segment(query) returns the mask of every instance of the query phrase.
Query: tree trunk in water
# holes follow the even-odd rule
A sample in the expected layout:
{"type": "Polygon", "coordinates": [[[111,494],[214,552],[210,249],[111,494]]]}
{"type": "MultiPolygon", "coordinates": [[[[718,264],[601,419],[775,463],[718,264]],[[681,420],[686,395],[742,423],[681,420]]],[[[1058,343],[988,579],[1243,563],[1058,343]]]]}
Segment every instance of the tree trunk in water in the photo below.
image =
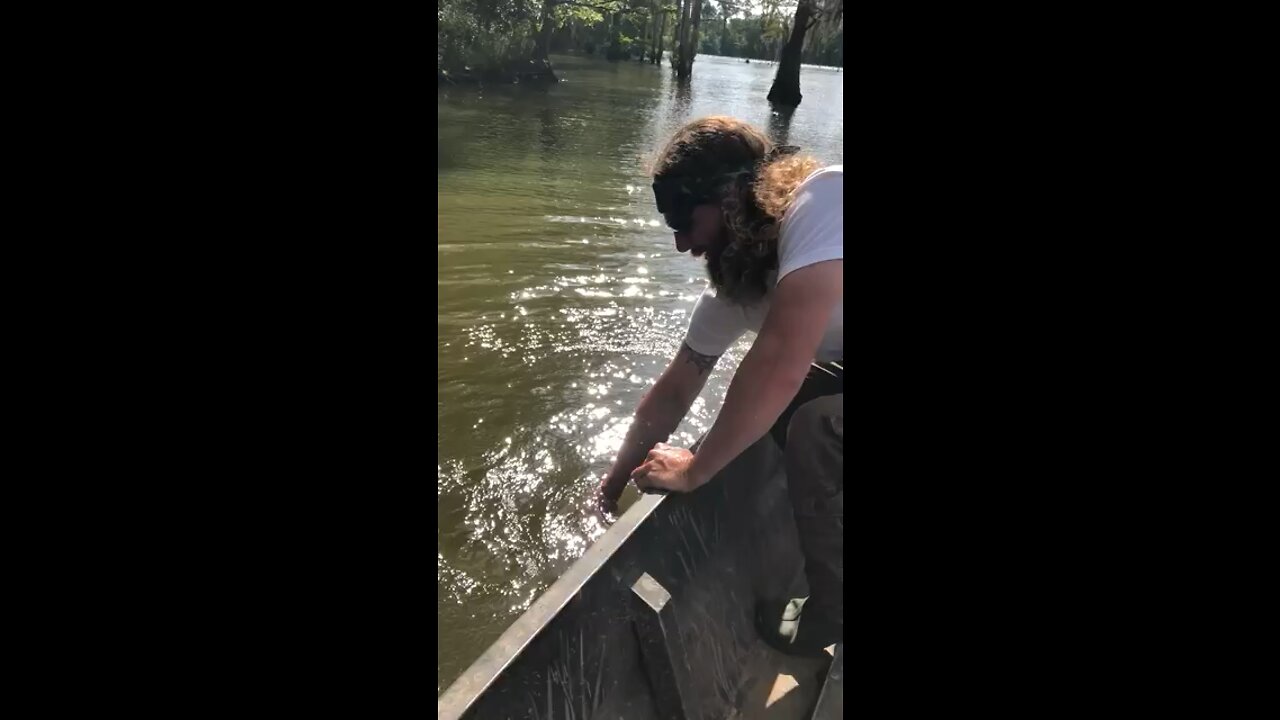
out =
{"type": "Polygon", "coordinates": [[[651,53],[652,22],[643,25],[639,46],[640,45],[639,62],[644,63],[648,60],[651,53]]]}
{"type": "Polygon", "coordinates": [[[689,79],[689,71],[692,65],[691,54],[691,48],[688,43],[691,35],[689,19],[693,9],[691,5],[700,4],[702,0],[685,0],[685,7],[680,16],[680,53],[676,66],[676,77],[682,79],[689,79]]]}
{"type": "Polygon", "coordinates": [[[553,32],[553,17],[554,7],[553,0],[544,0],[542,11],[542,23],[536,48],[535,47],[534,58],[540,60],[547,60],[549,56],[549,48],[553,32]]]}
{"type": "Polygon", "coordinates": [[[621,34],[620,23],[621,13],[613,13],[611,20],[611,24],[609,46],[606,56],[608,61],[617,61],[623,58],[623,53],[621,47],[621,34]]]}
{"type": "Polygon", "coordinates": [[[678,69],[680,56],[680,37],[682,30],[682,14],[684,6],[684,0],[676,0],[676,4],[672,32],[672,43],[670,62],[670,67],[674,69],[678,69]]]}
{"type": "Polygon", "coordinates": [[[692,64],[697,54],[699,43],[699,31],[700,27],[701,11],[703,0],[691,0],[694,4],[692,23],[692,27],[689,51],[686,58],[686,76],[691,75],[692,64]]]}
{"type": "Polygon", "coordinates": [[[767,98],[770,102],[794,108],[800,104],[802,97],[800,89],[800,73],[801,53],[805,37],[813,11],[812,0],[800,0],[789,40],[783,48],[775,79],[767,98]]]}
{"type": "Polygon", "coordinates": [[[654,64],[660,65],[662,57],[665,51],[665,37],[667,26],[667,14],[664,10],[661,14],[661,22],[659,27],[658,40],[658,51],[654,58],[654,64]]]}
{"type": "Polygon", "coordinates": [[[648,27],[647,25],[640,28],[641,32],[637,42],[633,42],[632,45],[633,50],[632,55],[634,55],[634,49],[638,44],[639,50],[639,62],[644,63],[648,49],[648,27]]]}
{"type": "Polygon", "coordinates": [[[651,5],[653,16],[653,21],[651,24],[649,50],[650,48],[650,62],[655,65],[659,60],[658,54],[659,38],[661,31],[659,23],[663,16],[658,7],[658,2],[655,0],[651,5]]]}
{"type": "Polygon", "coordinates": [[[678,30],[676,62],[677,78],[686,80],[689,76],[687,60],[688,52],[689,21],[693,0],[683,0],[681,8],[680,24],[678,30]]]}
{"type": "Polygon", "coordinates": [[[639,46],[639,62],[644,63],[647,57],[649,50],[649,39],[650,25],[646,24],[641,29],[641,35],[638,43],[633,44],[639,46]]]}

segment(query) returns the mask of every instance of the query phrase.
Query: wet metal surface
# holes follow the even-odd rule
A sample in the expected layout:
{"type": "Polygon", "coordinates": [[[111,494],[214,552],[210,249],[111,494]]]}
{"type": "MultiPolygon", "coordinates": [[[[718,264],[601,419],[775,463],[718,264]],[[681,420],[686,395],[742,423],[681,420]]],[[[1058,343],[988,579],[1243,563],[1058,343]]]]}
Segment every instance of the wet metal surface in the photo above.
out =
{"type": "MultiPolygon", "coordinates": [[[[692,495],[645,496],[438,700],[440,720],[460,718],[616,718],[634,720],[668,717],[708,720],[728,718],[753,702],[768,703],[768,698],[755,696],[759,675],[774,670],[752,622],[757,599],[804,591],[798,586],[799,550],[776,446],[767,438],[748,450],[711,483],[692,495]],[[665,664],[666,681],[654,671],[655,658],[665,664]]],[[[767,717],[782,718],[778,710],[810,709],[817,689],[801,700],[798,694],[767,717]]],[[[815,686],[823,668],[806,667],[802,672],[806,688],[815,686]]]]}

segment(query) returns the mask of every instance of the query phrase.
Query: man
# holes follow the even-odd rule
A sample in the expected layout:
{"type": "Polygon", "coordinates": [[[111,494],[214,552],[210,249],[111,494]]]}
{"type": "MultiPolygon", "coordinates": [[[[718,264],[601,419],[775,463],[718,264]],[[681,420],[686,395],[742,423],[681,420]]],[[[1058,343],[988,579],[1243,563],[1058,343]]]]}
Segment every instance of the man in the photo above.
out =
{"type": "Polygon", "coordinates": [[[677,250],[705,258],[711,283],[696,305],[685,340],[677,355],[638,406],[633,423],[610,472],[601,480],[600,493],[606,507],[613,507],[629,477],[642,489],[690,492],[705,483],[769,431],[783,448],[790,492],[805,557],[811,596],[792,600],[785,607],[761,608],[762,635],[775,647],[792,654],[813,654],[843,638],[843,166],[820,167],[814,159],[794,154],[794,148],[775,148],[759,130],[732,118],[711,117],[689,123],[671,139],[655,167],[653,184],[658,208],[673,231],[677,250]],[[756,331],[756,339],[735,374],[718,417],[696,453],[665,444],[702,389],[716,360],[746,331],[756,331]]]}

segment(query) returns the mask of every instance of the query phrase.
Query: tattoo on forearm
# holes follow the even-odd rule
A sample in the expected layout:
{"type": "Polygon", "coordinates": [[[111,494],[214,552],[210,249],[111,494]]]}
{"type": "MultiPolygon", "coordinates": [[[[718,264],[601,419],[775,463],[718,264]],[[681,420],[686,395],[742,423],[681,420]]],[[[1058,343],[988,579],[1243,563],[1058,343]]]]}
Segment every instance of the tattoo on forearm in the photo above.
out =
{"type": "Polygon", "coordinates": [[[681,350],[685,357],[685,362],[693,364],[698,370],[699,376],[712,368],[718,360],[719,356],[711,355],[706,355],[698,353],[685,344],[681,350]]]}

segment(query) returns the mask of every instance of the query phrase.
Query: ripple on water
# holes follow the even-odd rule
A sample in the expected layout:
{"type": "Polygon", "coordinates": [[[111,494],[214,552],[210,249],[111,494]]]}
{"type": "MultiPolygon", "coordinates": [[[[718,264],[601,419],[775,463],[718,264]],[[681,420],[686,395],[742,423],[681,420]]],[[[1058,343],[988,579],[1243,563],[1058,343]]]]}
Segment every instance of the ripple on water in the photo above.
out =
{"type": "MultiPolygon", "coordinates": [[[[674,252],[671,236],[656,213],[644,163],[676,127],[693,115],[736,114],[831,162],[842,161],[842,75],[802,72],[805,105],[783,123],[760,101],[772,80],[772,68],[700,57],[692,89],[677,89],[663,70],[640,64],[606,64],[571,58],[556,61],[568,81],[547,92],[488,90],[484,93],[446,91],[439,102],[438,235],[438,558],[439,686],[447,685],[605,529],[583,507],[621,441],[636,403],[678,350],[690,311],[706,280],[699,264],[674,252]]],[[[729,352],[671,440],[687,446],[709,427],[745,341],[729,352]]]]}

